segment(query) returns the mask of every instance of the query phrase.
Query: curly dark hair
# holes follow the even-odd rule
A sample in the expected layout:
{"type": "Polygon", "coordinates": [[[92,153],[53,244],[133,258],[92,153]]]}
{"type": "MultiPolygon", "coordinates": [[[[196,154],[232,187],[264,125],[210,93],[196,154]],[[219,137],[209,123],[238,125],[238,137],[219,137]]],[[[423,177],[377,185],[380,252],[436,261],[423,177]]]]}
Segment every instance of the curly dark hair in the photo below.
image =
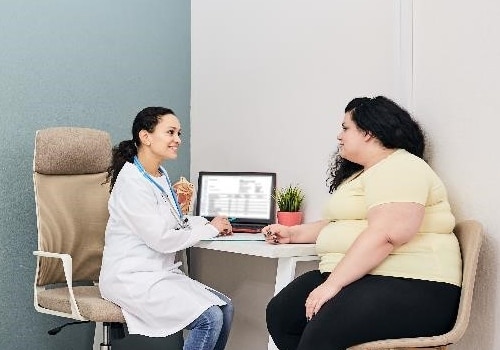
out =
{"type": "Polygon", "coordinates": [[[133,159],[137,154],[137,149],[141,143],[139,133],[142,129],[152,133],[159,122],[161,117],[168,114],[175,115],[175,114],[171,109],[162,107],[146,107],[138,113],[133,122],[132,129],[132,139],[122,141],[112,149],[112,161],[107,170],[107,175],[105,183],[110,182],[110,192],[112,191],[118,175],[124,164],[127,162],[133,163],[133,159]]]}
{"type": "MultiPolygon", "coordinates": [[[[388,98],[383,96],[378,96],[373,98],[369,98],[365,97],[355,98],[348,103],[345,109],[345,113],[350,113],[352,120],[358,129],[369,133],[378,139],[385,148],[392,149],[403,149],[423,159],[423,155],[425,150],[425,137],[422,129],[406,110],[388,98]]],[[[328,171],[327,184],[330,193],[337,189],[340,184],[356,172],[364,168],[362,165],[350,161],[341,157],[338,149],[330,159],[328,171]]]]}

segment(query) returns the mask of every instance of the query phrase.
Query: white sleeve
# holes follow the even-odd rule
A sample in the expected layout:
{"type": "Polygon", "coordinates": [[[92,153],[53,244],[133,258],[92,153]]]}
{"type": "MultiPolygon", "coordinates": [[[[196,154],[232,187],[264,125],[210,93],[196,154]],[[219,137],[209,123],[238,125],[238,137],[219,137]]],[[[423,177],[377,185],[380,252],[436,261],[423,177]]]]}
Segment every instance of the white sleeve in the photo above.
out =
{"type": "Polygon", "coordinates": [[[109,206],[111,220],[119,220],[120,224],[124,226],[134,234],[138,235],[150,248],[162,253],[172,253],[192,246],[201,240],[211,238],[218,235],[217,229],[211,225],[206,225],[206,220],[200,217],[192,218],[189,227],[185,229],[179,229],[178,222],[170,207],[162,198],[159,191],[145,179],[125,174],[115,183],[109,206]]]}
{"type": "MultiPolygon", "coordinates": [[[[209,223],[209,221],[203,217],[201,216],[184,215],[187,217],[192,226],[201,225],[205,225],[209,223]]],[[[215,230],[215,227],[214,228],[215,230]]]]}

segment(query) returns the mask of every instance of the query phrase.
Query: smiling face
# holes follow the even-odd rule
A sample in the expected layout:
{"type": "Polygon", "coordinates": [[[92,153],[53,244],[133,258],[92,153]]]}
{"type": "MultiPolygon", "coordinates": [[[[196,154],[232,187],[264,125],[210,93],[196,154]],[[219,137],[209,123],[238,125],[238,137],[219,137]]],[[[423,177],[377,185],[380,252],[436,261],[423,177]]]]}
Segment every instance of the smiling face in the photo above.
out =
{"type": "Polygon", "coordinates": [[[180,123],[177,117],[171,114],[167,114],[160,117],[159,121],[153,132],[148,132],[145,130],[141,130],[140,134],[141,140],[144,145],[147,145],[150,155],[160,161],[176,159],[177,157],[178,148],[181,143],[180,137],[181,133],[180,123]]]}
{"type": "Polygon", "coordinates": [[[349,112],[344,115],[344,118],[342,124],[342,131],[337,137],[339,144],[339,152],[340,156],[352,162],[360,164],[361,155],[364,149],[365,149],[366,143],[370,138],[369,134],[364,131],[359,129],[352,119],[349,112]]]}

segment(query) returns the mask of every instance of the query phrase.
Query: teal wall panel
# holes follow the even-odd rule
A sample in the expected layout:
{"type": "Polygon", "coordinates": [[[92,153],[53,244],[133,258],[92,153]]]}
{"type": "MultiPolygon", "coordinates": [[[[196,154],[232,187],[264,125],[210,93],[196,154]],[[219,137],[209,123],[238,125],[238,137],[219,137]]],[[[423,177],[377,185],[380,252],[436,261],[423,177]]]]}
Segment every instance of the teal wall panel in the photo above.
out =
{"type": "Polygon", "coordinates": [[[0,145],[2,152],[0,171],[0,350],[21,349],[90,349],[93,338],[93,329],[88,325],[79,325],[66,328],[56,336],[48,336],[46,330],[61,324],[63,319],[37,313],[33,307],[33,284],[35,261],[32,251],[37,247],[36,222],[32,178],[32,162],[35,130],[56,126],[81,126],[107,130],[111,135],[114,143],[131,138],[130,132],[132,120],[139,110],[147,106],[163,106],[173,108],[181,120],[184,137],[178,160],[166,164],[173,181],[181,175],[189,175],[189,159],[190,51],[190,1],[184,0],[85,0],[5,0],[0,2],[0,145]]]}

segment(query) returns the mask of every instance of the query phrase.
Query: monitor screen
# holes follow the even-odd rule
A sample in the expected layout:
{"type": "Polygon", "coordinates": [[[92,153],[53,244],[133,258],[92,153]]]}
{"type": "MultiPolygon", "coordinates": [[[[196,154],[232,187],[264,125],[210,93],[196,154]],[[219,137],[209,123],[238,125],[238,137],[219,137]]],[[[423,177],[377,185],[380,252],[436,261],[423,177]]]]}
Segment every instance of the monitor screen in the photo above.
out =
{"type": "Polygon", "coordinates": [[[256,172],[209,172],[203,171],[199,173],[196,206],[196,214],[205,217],[210,220],[217,215],[225,215],[233,219],[235,223],[250,223],[267,224],[274,223],[275,215],[275,202],[272,195],[276,185],[276,173],[256,172]]]}

